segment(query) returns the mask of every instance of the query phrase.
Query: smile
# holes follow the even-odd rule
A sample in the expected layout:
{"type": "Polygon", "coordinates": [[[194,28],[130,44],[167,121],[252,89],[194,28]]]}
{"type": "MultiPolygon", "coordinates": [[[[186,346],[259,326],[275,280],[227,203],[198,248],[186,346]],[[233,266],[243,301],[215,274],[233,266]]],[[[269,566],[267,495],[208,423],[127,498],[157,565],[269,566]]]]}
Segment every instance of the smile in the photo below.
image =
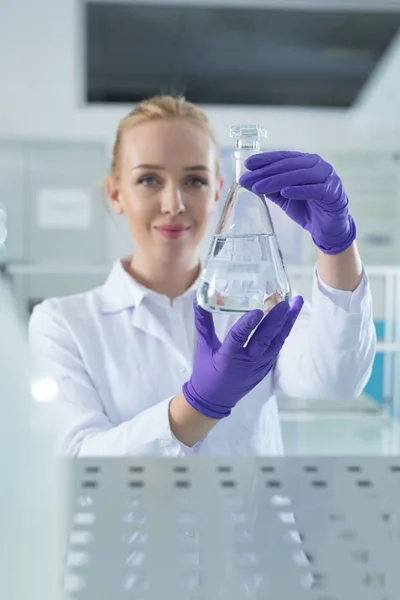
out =
{"type": "Polygon", "coordinates": [[[170,226],[161,226],[159,227],[155,227],[156,231],[161,235],[166,238],[171,239],[176,239],[181,237],[187,233],[190,228],[189,226],[184,227],[170,226]]]}

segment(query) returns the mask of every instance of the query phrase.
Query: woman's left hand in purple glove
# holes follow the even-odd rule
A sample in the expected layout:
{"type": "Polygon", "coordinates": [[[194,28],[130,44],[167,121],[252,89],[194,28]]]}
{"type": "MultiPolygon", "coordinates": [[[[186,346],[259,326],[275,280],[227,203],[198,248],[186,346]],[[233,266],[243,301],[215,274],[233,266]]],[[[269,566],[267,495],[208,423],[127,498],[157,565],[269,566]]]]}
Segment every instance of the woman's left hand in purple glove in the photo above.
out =
{"type": "Polygon", "coordinates": [[[356,226],[348,211],[348,199],[340,179],[331,165],[322,159],[319,155],[296,152],[282,151],[278,152],[266,152],[253,155],[246,160],[245,166],[249,171],[240,178],[241,185],[259,195],[264,195],[283,209],[288,216],[311,234],[315,245],[326,254],[338,254],[348,248],[356,238],[356,226]]]}

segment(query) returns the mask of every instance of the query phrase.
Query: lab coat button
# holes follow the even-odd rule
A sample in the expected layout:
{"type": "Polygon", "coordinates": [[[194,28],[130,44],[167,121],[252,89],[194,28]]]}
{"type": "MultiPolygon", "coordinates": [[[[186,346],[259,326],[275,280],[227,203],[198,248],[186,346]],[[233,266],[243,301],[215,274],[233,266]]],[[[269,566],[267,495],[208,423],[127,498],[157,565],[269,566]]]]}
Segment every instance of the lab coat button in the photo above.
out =
{"type": "Polygon", "coordinates": [[[182,374],[187,374],[188,372],[187,368],[185,367],[180,367],[180,369],[179,369],[182,374]]]}

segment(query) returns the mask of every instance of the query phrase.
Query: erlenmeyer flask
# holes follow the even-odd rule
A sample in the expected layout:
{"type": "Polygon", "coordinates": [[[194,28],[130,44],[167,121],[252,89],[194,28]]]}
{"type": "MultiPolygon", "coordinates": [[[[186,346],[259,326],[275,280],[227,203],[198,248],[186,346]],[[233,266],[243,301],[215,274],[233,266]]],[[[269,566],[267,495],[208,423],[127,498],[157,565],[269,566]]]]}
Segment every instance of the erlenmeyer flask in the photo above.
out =
{"type": "Polygon", "coordinates": [[[289,300],[291,293],[288,279],[265,196],[256,194],[240,186],[239,178],[246,170],[244,165],[246,158],[260,150],[260,140],[266,137],[266,130],[256,125],[240,125],[231,127],[230,136],[236,140],[236,150],[233,154],[235,171],[234,181],[228,193],[218,225],[203,269],[197,294],[197,300],[200,306],[211,312],[245,313],[250,310],[260,309],[267,313],[274,305],[283,300],[289,300]]]}

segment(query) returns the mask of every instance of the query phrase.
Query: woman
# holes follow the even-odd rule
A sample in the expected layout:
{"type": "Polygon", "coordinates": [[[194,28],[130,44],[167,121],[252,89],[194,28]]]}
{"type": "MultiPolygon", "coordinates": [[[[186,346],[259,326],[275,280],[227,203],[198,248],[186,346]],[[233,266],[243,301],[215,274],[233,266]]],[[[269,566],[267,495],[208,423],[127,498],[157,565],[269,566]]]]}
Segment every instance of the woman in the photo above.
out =
{"type": "Polygon", "coordinates": [[[216,140],[204,114],[182,98],[156,97],[140,104],[121,122],[117,133],[107,191],[113,210],[127,219],[134,243],[134,256],[116,262],[104,286],[72,297],[48,299],[35,308],[29,325],[33,352],[59,384],[59,408],[62,416],[61,451],[65,455],[84,456],[134,455],[185,456],[196,454],[281,454],[283,450],[277,407],[273,393],[278,389],[291,396],[345,399],[360,394],[370,375],[375,350],[370,291],[354,241],[356,228],[347,210],[347,199],[337,174],[320,156],[298,153],[263,153],[249,158],[242,185],[267,195],[312,236],[320,251],[314,285],[312,310],[302,305],[302,298],[278,304],[261,323],[247,346],[243,347],[263,315],[254,310],[237,320],[225,315],[213,317],[193,303],[200,269],[198,250],[222,189],[216,140]]]}

